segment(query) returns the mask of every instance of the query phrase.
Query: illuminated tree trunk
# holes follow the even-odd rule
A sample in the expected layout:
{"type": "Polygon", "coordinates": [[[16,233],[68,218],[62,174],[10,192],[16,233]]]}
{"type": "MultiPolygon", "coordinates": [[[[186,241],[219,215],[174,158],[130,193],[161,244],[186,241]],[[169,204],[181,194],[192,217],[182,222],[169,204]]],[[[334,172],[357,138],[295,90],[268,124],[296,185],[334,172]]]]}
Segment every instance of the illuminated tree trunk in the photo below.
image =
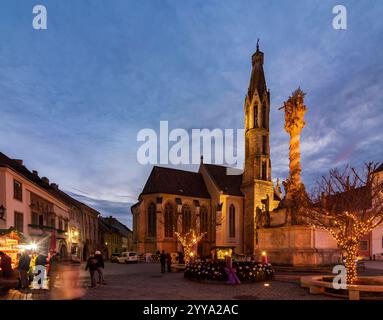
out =
{"type": "Polygon", "coordinates": [[[351,244],[347,246],[346,246],[345,250],[343,250],[345,258],[345,265],[347,273],[347,284],[354,284],[356,281],[358,276],[357,271],[357,263],[358,245],[356,244],[351,244]]]}

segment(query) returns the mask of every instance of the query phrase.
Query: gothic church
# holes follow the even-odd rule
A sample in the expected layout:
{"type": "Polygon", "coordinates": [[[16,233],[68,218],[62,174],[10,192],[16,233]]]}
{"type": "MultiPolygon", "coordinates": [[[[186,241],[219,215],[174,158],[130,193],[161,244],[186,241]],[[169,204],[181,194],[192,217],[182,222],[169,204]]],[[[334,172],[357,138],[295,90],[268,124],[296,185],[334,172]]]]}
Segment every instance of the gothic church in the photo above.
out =
{"type": "Polygon", "coordinates": [[[245,125],[245,156],[244,171],[242,175],[226,175],[226,167],[202,163],[202,158],[198,172],[193,172],[154,166],[136,204],[132,206],[134,239],[138,253],[154,252],[164,250],[168,252],[176,252],[181,249],[175,234],[176,231],[185,233],[192,229],[198,232],[206,232],[206,237],[199,243],[198,252],[201,256],[208,256],[212,249],[221,247],[232,248],[233,252],[239,254],[253,254],[257,246],[257,219],[264,210],[272,210],[277,207],[281,199],[280,189],[274,187],[271,177],[271,168],[269,138],[270,91],[267,89],[263,67],[264,61],[264,54],[258,48],[252,57],[252,70],[249,86],[244,105],[245,125]]]}

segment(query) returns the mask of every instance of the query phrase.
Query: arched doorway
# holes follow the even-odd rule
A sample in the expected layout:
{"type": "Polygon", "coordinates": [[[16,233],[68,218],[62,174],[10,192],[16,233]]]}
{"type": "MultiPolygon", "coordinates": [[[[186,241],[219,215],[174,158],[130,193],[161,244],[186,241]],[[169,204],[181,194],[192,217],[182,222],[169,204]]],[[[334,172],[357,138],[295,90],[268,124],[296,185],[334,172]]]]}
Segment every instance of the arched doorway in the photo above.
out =
{"type": "Polygon", "coordinates": [[[67,258],[68,252],[67,253],[67,248],[65,244],[62,244],[60,248],[59,253],[61,258],[67,258]]]}

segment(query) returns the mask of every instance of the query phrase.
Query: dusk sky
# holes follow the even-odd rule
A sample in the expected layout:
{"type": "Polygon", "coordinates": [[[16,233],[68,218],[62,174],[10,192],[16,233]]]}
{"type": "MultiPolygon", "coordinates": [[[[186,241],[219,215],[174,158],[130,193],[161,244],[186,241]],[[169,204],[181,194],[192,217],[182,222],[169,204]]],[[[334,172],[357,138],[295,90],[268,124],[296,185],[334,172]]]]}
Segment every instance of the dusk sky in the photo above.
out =
{"type": "MultiPolygon", "coordinates": [[[[136,159],[137,149],[142,143],[137,142],[137,132],[143,128],[159,129],[159,120],[168,120],[170,128],[198,129],[209,128],[243,128],[243,106],[251,71],[251,56],[260,37],[260,48],[265,54],[265,71],[267,84],[271,93],[270,136],[273,179],[285,179],[288,174],[288,136],[284,129],[284,115],[278,108],[299,85],[306,94],[306,126],[301,133],[302,179],[309,190],[317,178],[332,168],[350,163],[356,167],[368,161],[383,162],[383,21],[383,3],[364,0],[351,1],[203,0],[184,1],[72,0],[58,1],[2,0],[0,14],[0,151],[13,158],[23,159],[27,167],[59,184],[61,188],[101,211],[103,215],[113,215],[131,227],[130,205],[135,202],[153,166],[141,166],[136,159]],[[334,30],[332,26],[332,8],[339,3],[345,5],[348,11],[348,30],[334,30]],[[48,30],[32,29],[32,7],[37,4],[44,4],[48,11],[48,30]]],[[[178,166],[183,169],[198,170],[197,166],[178,166]]]]}

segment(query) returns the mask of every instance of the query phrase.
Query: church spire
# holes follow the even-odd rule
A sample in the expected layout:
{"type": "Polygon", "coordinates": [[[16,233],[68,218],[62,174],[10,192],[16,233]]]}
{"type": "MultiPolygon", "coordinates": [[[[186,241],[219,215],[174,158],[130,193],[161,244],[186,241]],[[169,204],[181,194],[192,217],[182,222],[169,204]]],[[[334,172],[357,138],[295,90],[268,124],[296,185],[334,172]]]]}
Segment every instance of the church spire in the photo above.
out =
{"type": "Polygon", "coordinates": [[[267,89],[266,84],[263,67],[264,59],[264,54],[263,52],[259,50],[259,38],[258,38],[256,47],[256,51],[252,56],[252,70],[248,93],[249,98],[252,99],[252,98],[256,91],[257,90],[259,96],[262,97],[263,93],[268,90],[267,89]]]}

